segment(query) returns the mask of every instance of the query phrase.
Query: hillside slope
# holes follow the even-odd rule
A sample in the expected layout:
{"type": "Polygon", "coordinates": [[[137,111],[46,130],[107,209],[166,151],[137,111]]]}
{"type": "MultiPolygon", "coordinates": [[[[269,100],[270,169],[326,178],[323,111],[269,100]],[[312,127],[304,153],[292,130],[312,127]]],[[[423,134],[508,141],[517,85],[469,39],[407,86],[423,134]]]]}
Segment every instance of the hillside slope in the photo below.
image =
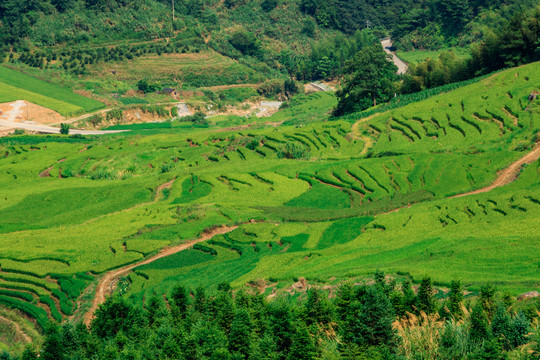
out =
{"type": "MultiPolygon", "coordinates": [[[[225,281],[237,286],[262,279],[286,283],[299,276],[320,281],[364,276],[377,269],[419,277],[429,272],[439,284],[458,278],[471,288],[487,282],[516,293],[538,288],[537,263],[540,210],[539,160],[524,166],[516,182],[482,193],[454,199],[450,197],[491,185],[500,170],[532,151],[540,126],[538,102],[528,103],[528,94],[538,92],[539,62],[493,75],[481,82],[360,121],[352,133],[352,121],[317,122],[301,127],[289,126],[236,129],[164,127],[113,135],[104,138],[20,136],[1,138],[0,181],[4,196],[0,199],[1,235],[0,304],[22,310],[44,327],[48,319],[60,320],[84,314],[79,297],[102,273],[140,260],[166,246],[178,244],[198,237],[203,231],[217,226],[240,224],[237,229],[187,250],[137,268],[121,288],[138,304],[149,294],[165,294],[176,282],[212,288],[225,281]]],[[[322,95],[314,93],[286,110],[290,116],[300,116],[296,109],[310,110],[322,95]]]]}

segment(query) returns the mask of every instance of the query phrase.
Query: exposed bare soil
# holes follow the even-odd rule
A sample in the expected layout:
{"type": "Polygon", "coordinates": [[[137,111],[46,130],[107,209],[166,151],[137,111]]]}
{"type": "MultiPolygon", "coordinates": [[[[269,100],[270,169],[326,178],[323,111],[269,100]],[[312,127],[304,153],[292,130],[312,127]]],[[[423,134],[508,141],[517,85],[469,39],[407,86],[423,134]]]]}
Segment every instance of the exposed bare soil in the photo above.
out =
{"type": "Polygon", "coordinates": [[[0,117],[7,115],[8,116],[4,120],[19,122],[30,121],[42,124],[53,124],[62,122],[65,119],[60,114],[50,109],[25,101],[20,100],[15,102],[0,104],[0,117]]]}

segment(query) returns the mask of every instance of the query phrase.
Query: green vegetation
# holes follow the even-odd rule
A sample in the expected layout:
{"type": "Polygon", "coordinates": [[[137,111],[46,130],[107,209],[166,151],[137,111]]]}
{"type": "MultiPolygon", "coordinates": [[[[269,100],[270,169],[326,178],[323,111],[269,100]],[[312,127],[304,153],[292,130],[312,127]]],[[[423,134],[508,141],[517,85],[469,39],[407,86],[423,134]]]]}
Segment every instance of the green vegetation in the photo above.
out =
{"type": "MultiPolygon", "coordinates": [[[[110,297],[98,310],[90,328],[69,324],[49,327],[39,357],[52,358],[104,359],[117,353],[130,358],[144,357],[148,359],[178,358],[299,359],[313,360],[323,358],[409,359],[413,358],[452,359],[489,359],[498,358],[531,359],[540,354],[536,340],[539,336],[538,319],[534,312],[538,302],[530,301],[518,303],[508,302],[508,298],[486,285],[476,297],[463,300],[461,282],[455,281],[449,294],[434,295],[432,281],[428,276],[422,279],[417,295],[412,291],[410,277],[393,278],[390,282],[382,271],[377,271],[371,281],[372,285],[348,283],[325,290],[315,287],[279,297],[274,301],[268,301],[252,287],[245,287],[233,293],[227,283],[220,284],[219,290],[210,292],[201,287],[193,290],[177,283],[164,297],[154,296],[146,299],[144,308],[134,306],[119,296],[110,297]],[[58,346],[69,342],[70,346],[58,346]]],[[[37,352],[33,347],[27,347],[24,354],[36,358],[37,352]]]]}
{"type": "MultiPolygon", "coordinates": [[[[538,92],[539,62],[460,82],[480,74],[537,60],[534,28],[538,17],[532,10],[505,23],[499,12],[483,3],[431,2],[445,18],[426,17],[434,10],[422,1],[401,14],[358,2],[176,1],[177,18],[173,23],[168,2],[146,1],[70,1],[2,2],[0,26],[21,25],[3,33],[2,59],[9,67],[0,67],[0,101],[29,100],[67,115],[99,109],[105,105],[66,89],[72,89],[101,98],[112,108],[83,120],[88,124],[131,131],[99,137],[16,135],[0,139],[0,255],[0,304],[27,313],[47,335],[40,357],[67,358],[106,357],[105,353],[137,357],[138,350],[156,358],[263,358],[266,353],[282,358],[390,358],[394,355],[409,357],[424,344],[403,321],[407,312],[425,315],[441,333],[434,337],[433,352],[423,358],[480,358],[504,351],[518,359],[522,332],[504,330],[531,326],[532,309],[525,325],[523,317],[479,305],[487,297],[484,285],[495,286],[513,296],[538,287],[538,234],[540,214],[539,160],[522,167],[514,183],[490,191],[457,198],[452,197],[489,186],[500,171],[533,150],[540,128],[540,106],[528,96],[538,92]],[[118,293],[99,310],[90,332],[79,326],[72,348],[54,346],[74,330],[67,325],[59,332],[46,324],[83,317],[96,277],[108,271],[137,262],[165,248],[196,239],[222,225],[235,228],[192,248],[137,268],[118,281],[118,293]],[[391,30],[400,45],[408,48],[418,36],[428,42],[413,47],[435,48],[466,44],[477,38],[467,30],[486,23],[481,19],[492,14],[494,35],[472,48],[470,60],[446,53],[413,66],[409,75],[394,79],[395,69],[375,42],[391,30]],[[233,116],[208,117],[204,111],[218,111],[242,101],[246,111],[263,96],[287,101],[269,118],[233,116]],[[347,80],[339,91],[303,94],[296,80],[326,79],[343,75],[347,80]],[[401,286],[388,285],[378,271],[374,287],[335,287],[336,283],[361,282],[378,269],[405,278],[401,286]],[[401,346],[392,331],[377,336],[364,334],[366,327],[400,320],[401,346]],[[426,274],[430,274],[438,287],[452,287],[448,310],[431,296],[432,285],[426,274]],[[306,282],[329,289],[336,301],[311,291],[305,295],[291,290],[306,282]],[[196,115],[179,119],[175,98],[182,99],[196,115]],[[168,121],[125,125],[118,122],[143,116],[168,121]],[[463,303],[458,294],[462,287],[483,299],[463,303]],[[448,13],[452,7],[471,12],[459,25],[456,13],[448,13]],[[284,343],[278,334],[284,323],[290,325],[290,339],[284,343]],[[287,292],[291,298],[268,303],[263,298],[287,292]],[[76,46],[67,34],[82,23],[76,46]],[[262,296],[242,295],[244,285],[258,290],[262,296]],[[376,28],[363,30],[363,11],[376,28]],[[411,290],[410,279],[422,282],[417,296],[411,290]],[[391,28],[382,24],[380,15],[396,19],[391,28]],[[309,313],[317,304],[327,308],[320,314],[309,313]],[[407,93],[381,105],[399,91],[407,93]],[[214,339],[210,350],[202,338],[214,339]],[[428,23],[407,28],[422,18],[428,23]],[[64,87],[38,80],[44,77],[64,87]],[[195,289],[193,295],[177,283],[195,289]],[[158,300],[166,297],[170,310],[158,300]],[[493,54],[494,65],[484,66],[493,54]],[[284,312],[291,318],[277,320],[284,312]]],[[[513,2],[500,11],[517,12],[513,2]]]]}
{"type": "Polygon", "coordinates": [[[469,56],[469,52],[467,48],[455,47],[451,48],[435,50],[424,50],[402,51],[397,51],[398,58],[399,57],[408,64],[413,65],[421,62],[429,58],[434,59],[438,58],[443,52],[451,52],[455,53],[458,58],[464,59],[469,56]]]}
{"type": "Polygon", "coordinates": [[[40,80],[16,71],[0,66],[0,82],[1,86],[0,95],[0,103],[23,99],[54,110],[63,115],[72,115],[81,112],[89,112],[104,107],[104,104],[99,102],[74,93],[66,89],[40,80]]]}
{"type": "Polygon", "coordinates": [[[76,300],[94,277],[83,274],[96,274],[139,260],[163,247],[195,238],[207,228],[225,224],[242,224],[236,231],[216,238],[191,250],[143,267],[130,275],[126,294],[135,304],[144,298],[167,293],[176,282],[213,288],[225,280],[236,287],[265,278],[284,283],[301,276],[326,281],[331,278],[361,277],[379,268],[391,273],[406,272],[417,278],[428,272],[441,285],[459,277],[468,289],[477,290],[481,283],[490,283],[514,293],[530,290],[535,285],[535,237],[529,230],[538,227],[538,162],[525,167],[516,183],[485,194],[453,199],[447,197],[490,185],[498,171],[529,151],[539,128],[537,108],[526,99],[530,93],[538,90],[531,80],[538,77],[538,63],[519,68],[501,72],[466,86],[375,115],[366,120],[362,113],[348,116],[345,121],[325,121],[336,99],[327,93],[294,96],[287,107],[271,117],[270,122],[288,120],[277,128],[264,126],[262,121],[254,128],[215,131],[226,122],[209,123],[207,128],[184,127],[175,122],[121,126],[134,131],[102,137],[15,136],[2,139],[1,183],[5,191],[0,203],[2,242],[1,276],[4,280],[2,296],[13,299],[15,305],[33,298],[49,309],[48,318],[58,320],[76,312],[76,300]],[[399,212],[385,213],[403,207],[399,212]]]}

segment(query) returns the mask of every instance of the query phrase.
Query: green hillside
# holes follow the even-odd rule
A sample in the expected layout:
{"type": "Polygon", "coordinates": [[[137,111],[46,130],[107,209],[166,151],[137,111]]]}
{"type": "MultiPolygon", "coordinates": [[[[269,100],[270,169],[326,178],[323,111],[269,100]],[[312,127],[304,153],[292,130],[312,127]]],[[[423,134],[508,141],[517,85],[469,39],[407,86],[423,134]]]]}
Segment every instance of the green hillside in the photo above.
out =
{"type": "Polygon", "coordinates": [[[77,312],[79,295],[101,273],[139,260],[163,247],[195,238],[204,230],[215,226],[239,224],[237,230],[213,238],[199,247],[141,267],[129,275],[127,294],[136,305],[153,294],[167,294],[175,283],[212,288],[225,281],[236,287],[261,280],[287,283],[300,277],[322,282],[366,276],[379,268],[390,273],[411,274],[416,280],[428,273],[441,285],[459,278],[470,290],[489,283],[515,294],[538,288],[537,258],[540,211],[539,160],[524,168],[516,182],[486,193],[459,198],[448,198],[490,185],[499,171],[532,150],[540,125],[539,107],[527,101],[528,93],[540,90],[533,80],[540,77],[538,62],[494,75],[475,84],[363,120],[314,122],[308,110],[320,104],[320,96],[303,97],[274,117],[308,125],[254,128],[250,130],[188,129],[176,126],[96,138],[77,138],[13,136],[2,140],[0,218],[1,285],[0,304],[19,309],[43,326],[48,319],[62,320],[77,312]],[[296,108],[305,110],[294,117],[296,108]]]}
{"type": "Polygon", "coordinates": [[[72,115],[83,112],[90,112],[104,107],[103,103],[77,94],[63,87],[57,86],[8,68],[0,66],[0,103],[9,102],[17,100],[26,100],[51,109],[56,111],[65,116],[72,115]]]}

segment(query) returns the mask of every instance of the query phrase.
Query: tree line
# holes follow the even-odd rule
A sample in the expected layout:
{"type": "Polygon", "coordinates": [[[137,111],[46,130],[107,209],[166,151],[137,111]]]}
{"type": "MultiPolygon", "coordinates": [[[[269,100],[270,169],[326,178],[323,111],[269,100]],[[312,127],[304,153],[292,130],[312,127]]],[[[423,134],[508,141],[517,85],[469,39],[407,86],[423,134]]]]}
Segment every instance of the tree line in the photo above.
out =
{"type": "MultiPolygon", "coordinates": [[[[511,297],[498,294],[492,287],[484,286],[475,298],[464,298],[463,288],[458,281],[453,281],[446,297],[440,301],[429,277],[423,279],[415,292],[409,277],[399,284],[378,270],[371,285],[344,284],[335,289],[334,296],[313,286],[302,296],[280,296],[270,301],[260,294],[242,289],[233,292],[228,284],[220,284],[216,292],[210,293],[201,288],[190,290],[178,283],[166,297],[154,296],[148,299],[143,309],[118,296],[111,296],[97,311],[89,329],[83,324],[52,325],[46,329],[44,343],[38,348],[28,345],[20,359],[68,360],[73,359],[271,359],[279,360],[350,359],[504,359],[511,353],[514,359],[533,359],[540,354],[540,334],[538,326],[538,302],[531,302],[521,306],[524,311],[518,311],[511,297]],[[527,343],[527,351],[515,350],[527,343]],[[440,329],[435,335],[429,331],[432,327],[440,329]]],[[[4,353],[0,358],[8,360],[17,358],[4,353]]]]}
{"type": "Polygon", "coordinates": [[[452,51],[444,52],[436,59],[429,58],[417,64],[412,64],[405,75],[399,76],[395,75],[396,68],[380,45],[368,47],[357,53],[352,60],[348,61],[343,69],[345,74],[342,88],[337,92],[338,104],[333,115],[338,116],[364,110],[381,102],[388,102],[395,94],[408,94],[470,79],[502,69],[522,65],[540,60],[540,7],[531,10],[518,13],[504,23],[499,30],[489,32],[484,40],[472,45],[470,49],[470,56],[464,59],[458,59],[452,51]]]}

